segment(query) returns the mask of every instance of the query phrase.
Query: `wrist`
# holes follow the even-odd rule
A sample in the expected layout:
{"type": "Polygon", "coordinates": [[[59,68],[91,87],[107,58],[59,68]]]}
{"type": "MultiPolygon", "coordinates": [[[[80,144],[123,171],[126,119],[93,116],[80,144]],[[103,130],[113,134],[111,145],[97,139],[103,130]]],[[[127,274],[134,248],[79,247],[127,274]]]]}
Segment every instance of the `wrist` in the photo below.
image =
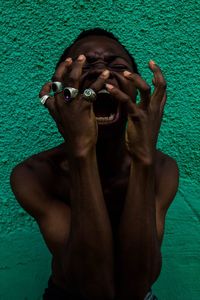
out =
{"type": "Polygon", "coordinates": [[[132,159],[131,166],[131,170],[130,175],[135,177],[134,181],[140,181],[142,177],[143,179],[144,180],[153,180],[155,172],[155,162],[145,161],[136,159],[132,159]]]}
{"type": "Polygon", "coordinates": [[[94,159],[96,156],[96,148],[94,145],[93,147],[87,148],[80,147],[76,147],[76,148],[70,151],[68,151],[69,159],[72,162],[83,162],[94,159]]]}
{"type": "Polygon", "coordinates": [[[155,154],[142,155],[138,155],[132,154],[131,156],[132,158],[132,162],[133,160],[134,164],[144,166],[150,166],[150,167],[154,165],[155,161],[155,154]]]}

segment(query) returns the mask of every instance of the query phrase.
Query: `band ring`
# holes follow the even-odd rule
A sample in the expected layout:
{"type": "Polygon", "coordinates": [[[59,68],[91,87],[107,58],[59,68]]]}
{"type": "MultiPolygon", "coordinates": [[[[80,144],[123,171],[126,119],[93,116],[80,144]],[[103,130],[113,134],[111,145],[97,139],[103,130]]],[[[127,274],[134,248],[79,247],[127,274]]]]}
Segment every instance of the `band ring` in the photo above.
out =
{"type": "Polygon", "coordinates": [[[63,91],[64,95],[64,98],[66,102],[71,102],[72,100],[73,99],[78,95],[79,91],[78,89],[70,87],[65,87],[63,91]]]}
{"type": "Polygon", "coordinates": [[[85,89],[83,93],[83,98],[87,101],[92,103],[93,102],[96,100],[96,94],[94,90],[90,88],[86,89],[85,89]]]}
{"type": "Polygon", "coordinates": [[[42,105],[46,105],[45,104],[47,100],[50,96],[49,95],[45,95],[39,98],[39,99],[42,105]]]}
{"type": "Polygon", "coordinates": [[[51,88],[53,92],[54,93],[58,93],[62,91],[63,90],[63,86],[61,82],[55,81],[53,82],[52,83],[52,84],[51,88]]]}

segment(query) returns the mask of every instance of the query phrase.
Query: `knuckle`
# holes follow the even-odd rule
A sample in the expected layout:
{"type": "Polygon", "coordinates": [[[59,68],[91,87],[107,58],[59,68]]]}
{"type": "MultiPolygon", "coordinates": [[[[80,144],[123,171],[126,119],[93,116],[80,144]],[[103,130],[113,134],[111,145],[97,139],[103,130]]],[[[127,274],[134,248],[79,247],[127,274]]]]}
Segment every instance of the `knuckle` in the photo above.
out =
{"type": "Polygon", "coordinates": [[[126,99],[126,96],[120,93],[118,89],[114,87],[112,90],[113,97],[114,95],[117,99],[118,98],[120,97],[122,101],[126,101],[125,97],[126,99]]]}
{"type": "Polygon", "coordinates": [[[70,85],[71,84],[75,83],[78,79],[78,77],[76,73],[73,73],[69,74],[69,75],[67,79],[67,81],[70,85]]]}
{"type": "Polygon", "coordinates": [[[140,109],[138,113],[141,119],[145,120],[147,116],[145,112],[144,111],[140,109]]]}
{"type": "Polygon", "coordinates": [[[58,70],[58,68],[54,74],[53,73],[52,79],[51,77],[52,82],[57,81],[61,81],[62,79],[62,74],[61,70],[58,70]]]}
{"type": "Polygon", "coordinates": [[[157,81],[156,85],[160,88],[164,90],[166,90],[167,86],[167,84],[165,80],[166,79],[161,78],[157,81]]]}
{"type": "Polygon", "coordinates": [[[52,82],[59,81],[61,81],[62,78],[60,78],[62,77],[57,74],[56,74],[52,76],[52,82]]]}
{"type": "Polygon", "coordinates": [[[128,103],[132,103],[132,102],[131,98],[127,95],[125,94],[123,97],[124,101],[128,103]]]}
{"type": "Polygon", "coordinates": [[[146,84],[145,86],[144,84],[143,90],[144,92],[149,93],[151,92],[151,88],[150,85],[146,84]]]}
{"type": "Polygon", "coordinates": [[[163,89],[166,89],[167,88],[167,84],[165,80],[162,80],[160,84],[163,89]]]}
{"type": "Polygon", "coordinates": [[[91,86],[92,89],[96,91],[97,91],[101,90],[104,86],[104,83],[106,82],[99,80],[92,85],[91,86]]]}

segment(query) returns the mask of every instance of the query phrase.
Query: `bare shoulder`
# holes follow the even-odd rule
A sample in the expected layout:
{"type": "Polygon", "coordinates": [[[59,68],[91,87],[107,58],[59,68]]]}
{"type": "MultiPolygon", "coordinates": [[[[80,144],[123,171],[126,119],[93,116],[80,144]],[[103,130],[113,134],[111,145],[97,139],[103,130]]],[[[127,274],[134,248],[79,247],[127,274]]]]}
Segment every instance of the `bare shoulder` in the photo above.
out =
{"type": "Polygon", "coordinates": [[[165,214],[176,194],[178,188],[179,178],[179,171],[177,163],[173,158],[167,155],[160,151],[157,151],[156,175],[156,192],[158,204],[165,214]]]}
{"type": "MultiPolygon", "coordinates": [[[[64,153],[62,144],[59,146],[51,149],[37,154],[30,157],[25,160],[17,165],[12,171],[10,178],[11,186],[16,198],[21,205],[31,214],[35,217],[35,211],[36,209],[38,214],[43,207],[49,203],[50,199],[57,194],[55,188],[61,190],[57,184],[57,180],[59,183],[59,177],[62,177],[60,165],[63,159],[64,153]]],[[[66,181],[64,186],[67,186],[66,181]]],[[[65,175],[65,181],[67,178],[65,175]]]]}
{"type": "Polygon", "coordinates": [[[11,174],[11,186],[14,184],[16,180],[23,180],[23,182],[27,182],[31,179],[35,179],[35,180],[44,184],[46,180],[49,184],[49,181],[52,169],[52,159],[58,151],[58,147],[51,149],[31,156],[26,159],[14,167],[11,174]]]}
{"type": "Polygon", "coordinates": [[[66,242],[66,238],[69,236],[70,224],[69,190],[69,183],[67,175],[68,173],[67,168],[63,168],[59,165],[62,165],[63,161],[66,162],[66,156],[62,146],[62,145],[59,146],[32,156],[16,166],[11,173],[11,186],[14,194],[17,200],[20,204],[37,222],[44,239],[50,251],[53,255],[58,255],[66,242]]]}
{"type": "Polygon", "coordinates": [[[35,178],[39,180],[45,179],[43,175],[47,175],[46,176],[50,175],[51,172],[54,168],[57,172],[59,167],[59,166],[64,159],[66,160],[66,155],[64,151],[64,147],[63,144],[60,145],[56,147],[33,155],[29,157],[20,163],[15,167],[14,167],[12,171],[11,176],[16,174],[25,172],[29,171],[31,173],[35,174],[35,178]],[[58,168],[55,167],[58,166],[58,168]]]}

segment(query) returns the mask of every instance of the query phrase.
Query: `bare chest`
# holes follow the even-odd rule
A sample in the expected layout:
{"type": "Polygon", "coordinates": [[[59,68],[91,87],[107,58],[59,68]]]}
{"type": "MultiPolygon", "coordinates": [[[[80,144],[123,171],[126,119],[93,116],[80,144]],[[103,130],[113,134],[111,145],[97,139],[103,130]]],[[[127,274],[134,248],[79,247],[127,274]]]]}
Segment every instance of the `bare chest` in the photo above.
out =
{"type": "MultiPolygon", "coordinates": [[[[127,191],[129,175],[127,171],[126,173],[116,177],[110,180],[105,180],[102,177],[102,190],[104,197],[104,201],[105,201],[109,216],[111,221],[112,227],[117,227],[121,214],[122,213],[127,191]]],[[[70,175],[69,168],[67,162],[63,162],[60,166],[57,166],[56,176],[54,176],[54,180],[55,184],[52,186],[53,192],[56,198],[70,206],[72,199],[70,199],[70,190],[71,186],[70,181],[70,175]]]]}

